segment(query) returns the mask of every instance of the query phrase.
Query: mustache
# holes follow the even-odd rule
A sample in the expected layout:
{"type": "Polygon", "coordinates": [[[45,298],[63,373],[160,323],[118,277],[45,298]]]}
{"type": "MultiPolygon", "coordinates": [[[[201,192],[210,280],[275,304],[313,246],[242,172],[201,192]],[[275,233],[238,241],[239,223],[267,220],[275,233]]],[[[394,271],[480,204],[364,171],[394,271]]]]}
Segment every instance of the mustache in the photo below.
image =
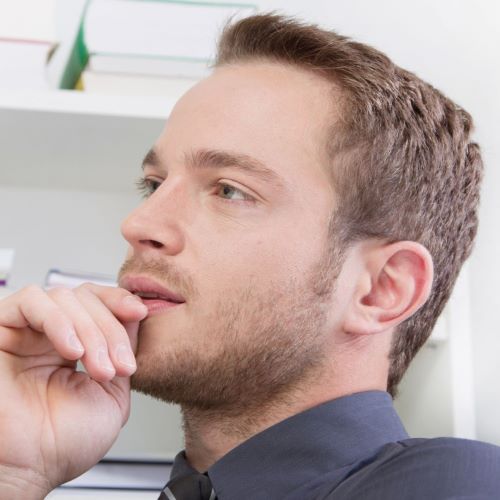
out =
{"type": "Polygon", "coordinates": [[[198,293],[194,284],[193,278],[186,272],[180,269],[174,268],[172,264],[155,260],[151,260],[145,261],[133,256],[124,261],[119,270],[117,280],[120,286],[121,281],[126,274],[138,274],[153,279],[171,290],[184,296],[192,299],[197,297],[198,293]]]}

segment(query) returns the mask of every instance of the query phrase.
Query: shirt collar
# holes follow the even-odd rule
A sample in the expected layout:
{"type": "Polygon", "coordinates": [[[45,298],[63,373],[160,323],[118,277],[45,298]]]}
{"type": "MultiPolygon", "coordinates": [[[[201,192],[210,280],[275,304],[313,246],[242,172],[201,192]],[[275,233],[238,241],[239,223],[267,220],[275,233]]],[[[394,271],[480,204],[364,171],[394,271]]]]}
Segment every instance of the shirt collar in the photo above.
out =
{"type": "MultiPolygon", "coordinates": [[[[207,470],[220,500],[239,498],[283,498],[286,492],[308,485],[309,490],[319,487],[323,478],[329,475],[329,481],[339,481],[356,464],[374,456],[385,444],[409,438],[394,408],[389,393],[380,391],[369,391],[346,396],[329,401],[290,417],[260,432],[230,451],[207,470]]],[[[187,462],[185,452],[181,451],[176,457],[171,473],[171,478],[196,471],[187,462]]]]}

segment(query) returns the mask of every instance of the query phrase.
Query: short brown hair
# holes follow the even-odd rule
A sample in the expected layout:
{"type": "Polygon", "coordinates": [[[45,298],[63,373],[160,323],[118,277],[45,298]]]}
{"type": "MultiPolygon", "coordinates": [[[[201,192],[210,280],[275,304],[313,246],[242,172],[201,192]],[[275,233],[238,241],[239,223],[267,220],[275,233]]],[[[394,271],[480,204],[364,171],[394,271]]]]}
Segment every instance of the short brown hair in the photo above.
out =
{"type": "Polygon", "coordinates": [[[470,254],[478,225],[477,215],[482,165],[478,144],[470,141],[472,120],[469,114],[433,87],[413,74],[397,66],[378,50],[327,30],[276,14],[260,14],[226,25],[219,42],[216,66],[255,60],[267,60],[306,68],[330,81],[342,90],[341,119],[333,122],[328,147],[333,182],[339,201],[335,216],[335,231],[341,228],[346,246],[359,239],[378,238],[389,241],[413,240],[422,244],[429,250],[434,262],[435,273],[431,296],[427,302],[417,313],[400,325],[395,333],[390,356],[391,362],[388,380],[388,391],[395,397],[397,386],[410,362],[429,336],[452,290],[462,264],[470,254]]]}

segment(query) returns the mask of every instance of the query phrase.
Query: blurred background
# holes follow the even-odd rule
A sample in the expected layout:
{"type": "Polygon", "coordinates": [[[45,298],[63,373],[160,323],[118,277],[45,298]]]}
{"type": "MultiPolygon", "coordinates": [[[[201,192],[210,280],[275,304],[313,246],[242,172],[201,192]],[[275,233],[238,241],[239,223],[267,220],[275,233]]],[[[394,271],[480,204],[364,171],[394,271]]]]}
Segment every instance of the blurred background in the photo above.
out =
{"type": "MultiPolygon", "coordinates": [[[[399,65],[427,80],[471,113],[476,123],[475,140],[481,145],[485,164],[479,231],[475,252],[461,276],[452,299],[431,342],[422,349],[404,381],[396,405],[410,433],[416,436],[448,435],[474,438],[500,444],[500,331],[496,315],[500,308],[500,226],[497,220],[500,213],[500,93],[500,30],[500,4],[493,0],[423,0],[414,3],[408,0],[263,0],[248,3],[170,2],[107,0],[0,1],[0,269],[3,296],[33,282],[47,287],[61,277],[74,284],[80,279],[114,279],[127,249],[118,229],[121,221],[140,201],[133,182],[139,176],[142,157],[155,140],[178,96],[207,73],[218,30],[226,15],[275,10],[332,29],[382,50],[399,65]]],[[[183,447],[179,410],[136,394],[130,422],[111,451],[113,456],[171,456],[183,447]]]]}

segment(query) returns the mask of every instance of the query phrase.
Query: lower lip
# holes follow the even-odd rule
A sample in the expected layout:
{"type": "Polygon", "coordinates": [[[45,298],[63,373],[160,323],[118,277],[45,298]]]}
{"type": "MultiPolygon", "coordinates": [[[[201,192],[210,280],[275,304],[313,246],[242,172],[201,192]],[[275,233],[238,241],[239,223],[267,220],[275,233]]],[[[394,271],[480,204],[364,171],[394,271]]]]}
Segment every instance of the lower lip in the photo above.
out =
{"type": "Polygon", "coordinates": [[[148,310],[148,316],[162,312],[176,307],[182,305],[182,303],[175,303],[164,300],[155,299],[151,299],[141,298],[142,303],[147,306],[148,310]]]}

